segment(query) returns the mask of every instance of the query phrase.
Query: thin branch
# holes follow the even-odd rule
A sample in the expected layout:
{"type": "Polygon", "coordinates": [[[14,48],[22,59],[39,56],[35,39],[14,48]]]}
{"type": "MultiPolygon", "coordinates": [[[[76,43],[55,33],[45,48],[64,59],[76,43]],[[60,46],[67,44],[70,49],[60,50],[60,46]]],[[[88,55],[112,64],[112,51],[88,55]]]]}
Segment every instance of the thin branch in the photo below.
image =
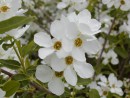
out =
{"type": "Polygon", "coordinates": [[[15,74],[13,74],[3,69],[0,69],[2,73],[3,73],[9,76],[10,77],[11,77],[15,74]]]}
{"type": "MultiPolygon", "coordinates": [[[[37,83],[34,82],[30,82],[30,84],[38,90],[40,91],[44,91],[50,94],[52,94],[50,91],[44,88],[37,83]]],[[[3,73],[9,76],[9,77],[13,77],[14,74],[11,73],[3,69],[0,69],[2,73],[3,73]]]]}
{"type": "Polygon", "coordinates": [[[106,37],[105,36],[105,40],[103,46],[103,47],[100,54],[98,59],[97,62],[96,66],[98,66],[100,64],[102,57],[103,53],[105,49],[106,43],[107,45],[108,35],[109,37],[112,31],[112,27],[113,28],[115,21],[115,17],[114,19],[111,26],[109,31],[106,37]]]}

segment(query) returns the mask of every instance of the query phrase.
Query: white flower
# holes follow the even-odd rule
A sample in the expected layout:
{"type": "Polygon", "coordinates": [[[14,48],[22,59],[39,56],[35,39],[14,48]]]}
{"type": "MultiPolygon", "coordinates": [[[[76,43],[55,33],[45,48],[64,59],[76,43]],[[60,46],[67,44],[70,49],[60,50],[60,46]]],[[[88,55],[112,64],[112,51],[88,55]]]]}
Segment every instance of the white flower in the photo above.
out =
{"type": "Polygon", "coordinates": [[[107,98],[108,93],[109,91],[109,87],[105,86],[101,86],[97,85],[96,81],[91,82],[88,86],[90,89],[96,89],[101,97],[102,98],[107,98]]]}
{"type": "Polygon", "coordinates": [[[58,38],[60,35],[59,36],[57,35],[57,39],[55,38],[51,39],[51,37],[47,34],[43,32],[40,32],[34,35],[34,42],[40,46],[43,47],[39,49],[38,53],[40,58],[43,59],[52,54],[55,53],[59,56],[57,57],[63,57],[61,56],[65,54],[65,51],[63,49],[62,39],[60,39],[58,38]]]}
{"type": "Polygon", "coordinates": [[[94,70],[91,64],[84,62],[77,61],[71,54],[66,54],[64,58],[56,58],[58,57],[54,55],[51,59],[51,66],[53,70],[57,71],[61,72],[59,71],[64,71],[64,76],[66,81],[73,86],[75,86],[77,82],[77,74],[82,78],[92,78],[94,74],[94,70]]]}
{"type": "Polygon", "coordinates": [[[5,94],[6,94],[6,92],[0,89],[0,98],[4,98],[5,94]]]}
{"type": "Polygon", "coordinates": [[[128,33],[130,39],[130,14],[128,14],[127,19],[128,17],[128,21],[123,23],[123,24],[120,28],[120,32],[123,32],[124,31],[128,33]]]}
{"type": "Polygon", "coordinates": [[[68,19],[72,22],[76,23],[79,31],[80,31],[81,34],[88,36],[88,40],[91,39],[95,39],[95,36],[93,36],[101,31],[99,30],[101,26],[101,23],[99,22],[95,19],[91,19],[91,14],[88,10],[85,10],[81,11],[77,16],[75,12],[74,13],[70,13],[68,16],[68,19]]]}
{"type": "Polygon", "coordinates": [[[97,89],[99,93],[99,94],[101,97],[102,98],[107,98],[108,92],[109,94],[109,87],[104,87],[102,86],[97,89]]]}
{"type": "Polygon", "coordinates": [[[16,15],[18,11],[21,7],[22,2],[20,1],[22,0],[1,0],[0,3],[0,21],[10,18],[14,16],[16,16],[16,15]]]}
{"type": "Polygon", "coordinates": [[[117,78],[113,75],[115,74],[110,74],[108,78],[110,89],[111,92],[114,93],[115,93],[121,96],[123,95],[123,92],[121,88],[123,86],[123,82],[119,80],[117,80],[117,78]]]}
{"type": "Polygon", "coordinates": [[[63,72],[55,72],[49,67],[45,65],[39,65],[36,70],[36,74],[35,74],[37,79],[44,83],[47,83],[48,81],[48,87],[51,92],[59,96],[63,94],[64,92],[64,83],[62,82],[62,78],[63,72]]]}
{"type": "Polygon", "coordinates": [[[114,51],[113,49],[112,49],[107,52],[108,53],[103,52],[103,57],[102,55],[103,59],[104,57],[103,64],[108,64],[109,63],[109,59],[113,65],[115,65],[119,63],[119,61],[117,57],[117,55],[114,51]]]}
{"type": "Polygon", "coordinates": [[[75,10],[80,11],[86,8],[88,4],[89,3],[85,0],[62,0],[62,2],[59,2],[57,5],[58,10],[59,9],[63,9],[68,7],[69,6],[70,6],[68,10],[70,11],[68,12],[71,12],[75,10]]]}
{"type": "MultiPolygon", "coordinates": [[[[61,20],[64,20],[65,23],[63,23],[67,25],[63,27],[65,28],[66,26],[66,31],[64,36],[65,36],[63,40],[63,49],[67,52],[72,52],[73,57],[77,60],[79,61],[83,61],[87,60],[85,58],[85,53],[92,54],[96,54],[101,48],[101,46],[97,39],[93,36],[93,33],[92,35],[86,34],[82,34],[79,28],[78,27],[79,23],[76,22],[78,21],[72,21],[67,19],[67,18],[63,16],[62,15],[61,20]]],[[[83,16],[86,17],[88,16],[83,16]]]]}
{"type": "Polygon", "coordinates": [[[119,8],[124,11],[128,11],[130,8],[129,4],[130,6],[130,0],[102,0],[103,4],[107,4],[108,9],[109,8],[113,6],[116,8],[117,8],[121,7],[119,8]]]}

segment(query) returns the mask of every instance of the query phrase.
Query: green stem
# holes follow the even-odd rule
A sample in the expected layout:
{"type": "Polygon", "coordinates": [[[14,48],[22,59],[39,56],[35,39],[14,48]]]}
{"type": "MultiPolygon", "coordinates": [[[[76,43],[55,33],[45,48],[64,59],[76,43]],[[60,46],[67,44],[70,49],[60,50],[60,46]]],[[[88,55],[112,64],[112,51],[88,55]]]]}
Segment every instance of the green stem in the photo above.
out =
{"type": "MultiPolygon", "coordinates": [[[[22,66],[23,72],[26,73],[26,69],[24,65],[24,62],[22,58],[19,53],[19,50],[18,52],[15,46],[13,46],[13,48],[20,62],[22,66]]],[[[12,41],[11,42],[12,44],[12,41]]]]}
{"type": "Polygon", "coordinates": [[[117,75],[116,71],[112,68],[110,64],[108,64],[109,69],[117,76],[117,75]]]}
{"type": "Polygon", "coordinates": [[[38,82],[40,81],[38,81],[32,77],[30,77],[30,80],[38,85],[43,88],[43,90],[51,94],[52,94],[45,86],[40,83],[38,82]]]}

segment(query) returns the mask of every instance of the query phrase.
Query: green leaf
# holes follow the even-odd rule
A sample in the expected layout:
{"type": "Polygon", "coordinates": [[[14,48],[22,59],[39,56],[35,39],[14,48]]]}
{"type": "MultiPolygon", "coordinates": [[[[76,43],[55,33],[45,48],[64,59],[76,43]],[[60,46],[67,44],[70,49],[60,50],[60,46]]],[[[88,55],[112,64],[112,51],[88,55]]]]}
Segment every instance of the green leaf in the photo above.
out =
{"type": "Polygon", "coordinates": [[[117,47],[114,49],[117,54],[123,58],[127,58],[128,57],[128,53],[127,52],[124,48],[120,47],[117,47]]]}
{"type": "Polygon", "coordinates": [[[6,67],[12,69],[19,69],[20,67],[20,63],[18,61],[14,60],[8,60],[0,59],[0,67],[6,67]]]}
{"type": "Polygon", "coordinates": [[[29,79],[27,78],[29,77],[24,74],[17,74],[13,76],[12,79],[15,80],[19,81],[23,81],[29,79]]]}
{"type": "Polygon", "coordinates": [[[20,16],[16,16],[11,18],[0,22],[0,34],[2,34],[10,30],[14,29],[27,23],[33,20],[35,18],[33,17],[20,16]]]}
{"type": "Polygon", "coordinates": [[[107,96],[107,98],[112,98],[113,94],[112,96],[112,93],[109,92],[107,96]]]}
{"type": "Polygon", "coordinates": [[[33,50],[36,46],[37,45],[33,42],[35,41],[31,41],[30,43],[22,48],[22,55],[25,56],[33,51],[33,50]]]}
{"type": "Polygon", "coordinates": [[[89,98],[100,98],[100,96],[97,90],[95,89],[91,89],[91,91],[89,93],[89,98]]]}
{"type": "Polygon", "coordinates": [[[19,89],[20,85],[21,84],[17,81],[9,80],[11,81],[6,82],[2,88],[5,92],[6,90],[6,95],[4,96],[8,97],[12,95],[19,89]]]}
{"type": "Polygon", "coordinates": [[[90,79],[85,79],[79,78],[78,81],[78,83],[76,84],[81,85],[89,85],[87,84],[91,83],[92,80],[90,79]]]}

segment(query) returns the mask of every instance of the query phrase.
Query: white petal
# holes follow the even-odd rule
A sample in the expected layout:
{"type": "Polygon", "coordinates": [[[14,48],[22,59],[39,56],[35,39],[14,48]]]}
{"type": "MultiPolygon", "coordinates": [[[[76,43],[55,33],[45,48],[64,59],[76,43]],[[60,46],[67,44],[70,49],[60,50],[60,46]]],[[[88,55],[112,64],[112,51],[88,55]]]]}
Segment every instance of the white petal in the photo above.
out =
{"type": "Polygon", "coordinates": [[[71,22],[75,22],[78,23],[78,18],[75,12],[68,14],[68,18],[71,22]]]}
{"type": "Polygon", "coordinates": [[[122,87],[123,86],[123,82],[119,80],[118,80],[116,84],[117,87],[122,87]]]}
{"type": "Polygon", "coordinates": [[[93,33],[91,29],[88,25],[81,23],[79,25],[79,29],[82,34],[87,35],[93,35],[93,33]]]}
{"type": "Polygon", "coordinates": [[[65,28],[62,22],[57,20],[55,20],[51,25],[50,29],[52,36],[56,38],[58,40],[59,40],[65,36],[65,32],[64,28],[65,28]]]}
{"type": "Polygon", "coordinates": [[[111,88],[110,91],[111,93],[115,93],[115,91],[116,93],[115,88],[111,88]]]}
{"type": "Polygon", "coordinates": [[[53,70],[60,72],[64,70],[66,66],[65,61],[64,63],[64,59],[60,59],[55,56],[54,56],[52,60],[51,61],[51,66],[53,70]]]}
{"type": "Polygon", "coordinates": [[[102,0],[103,4],[106,4],[110,2],[110,0],[102,0]]]}
{"type": "Polygon", "coordinates": [[[94,74],[94,70],[92,65],[88,63],[75,62],[73,65],[74,65],[74,68],[78,75],[82,78],[92,78],[94,74]]]}
{"type": "Polygon", "coordinates": [[[83,47],[86,52],[90,54],[96,54],[101,48],[101,46],[99,42],[97,41],[99,40],[93,40],[91,41],[87,41],[85,42],[83,47]]]}
{"type": "Polygon", "coordinates": [[[44,32],[40,32],[34,35],[34,42],[40,46],[44,47],[48,47],[52,46],[52,41],[50,36],[44,32]]]}
{"type": "Polygon", "coordinates": [[[110,74],[108,78],[108,80],[111,87],[112,85],[117,83],[117,79],[114,74],[110,74]]]}
{"type": "Polygon", "coordinates": [[[101,76],[100,79],[101,81],[107,83],[107,78],[105,76],[101,76]]]}
{"type": "Polygon", "coordinates": [[[15,35],[15,38],[20,38],[26,31],[30,26],[31,25],[26,25],[26,26],[18,30],[18,34],[15,35]]]}
{"type": "Polygon", "coordinates": [[[91,17],[91,13],[87,10],[86,9],[82,11],[78,14],[79,22],[80,23],[88,23],[90,21],[91,17]]]}
{"type": "Polygon", "coordinates": [[[66,57],[69,53],[62,49],[60,49],[60,50],[56,52],[56,55],[59,57],[57,58],[62,58],[66,57]]]}
{"type": "Polygon", "coordinates": [[[105,87],[107,87],[106,83],[102,82],[98,82],[98,85],[105,87]]]}
{"type": "Polygon", "coordinates": [[[57,8],[60,9],[66,8],[68,5],[66,3],[62,2],[60,2],[59,4],[58,2],[57,8]]]}
{"type": "Polygon", "coordinates": [[[67,82],[68,83],[73,86],[75,86],[77,82],[77,76],[75,72],[71,66],[69,66],[65,69],[64,74],[65,79],[67,82]]]}
{"type": "Polygon", "coordinates": [[[115,88],[115,93],[121,96],[123,96],[123,92],[121,88],[115,88]]]}
{"type": "Polygon", "coordinates": [[[61,96],[64,92],[64,84],[61,80],[61,79],[54,77],[56,78],[54,78],[48,83],[48,87],[51,92],[59,96],[60,94],[61,96]]]}
{"type": "Polygon", "coordinates": [[[79,61],[84,62],[86,61],[85,54],[85,52],[82,52],[84,51],[78,48],[74,48],[72,51],[72,55],[74,58],[75,59],[79,61]]]}
{"type": "Polygon", "coordinates": [[[51,68],[45,65],[39,65],[36,69],[36,74],[35,74],[37,79],[44,83],[49,82],[52,78],[54,74],[54,73],[51,69],[51,68]]]}
{"type": "Polygon", "coordinates": [[[54,52],[54,50],[50,48],[40,48],[38,52],[39,57],[42,59],[43,59],[50,55],[54,52]]]}
{"type": "Polygon", "coordinates": [[[68,28],[66,33],[68,34],[66,35],[68,38],[72,39],[76,38],[79,33],[80,35],[80,33],[76,24],[72,22],[69,22],[68,24],[68,28]]]}
{"type": "Polygon", "coordinates": [[[119,63],[119,60],[116,58],[112,58],[111,61],[112,64],[115,65],[119,63]]]}
{"type": "Polygon", "coordinates": [[[5,91],[4,91],[0,89],[0,98],[4,98],[5,94],[5,91]]]}
{"type": "Polygon", "coordinates": [[[63,45],[63,49],[67,52],[71,52],[73,47],[73,41],[69,39],[65,38],[64,38],[62,42],[63,45]]]}
{"type": "MultiPolygon", "coordinates": [[[[91,19],[89,25],[92,31],[98,31],[100,29],[101,25],[102,24],[95,19],[91,19]]],[[[95,32],[94,34],[98,33],[99,32],[95,32]]]]}

